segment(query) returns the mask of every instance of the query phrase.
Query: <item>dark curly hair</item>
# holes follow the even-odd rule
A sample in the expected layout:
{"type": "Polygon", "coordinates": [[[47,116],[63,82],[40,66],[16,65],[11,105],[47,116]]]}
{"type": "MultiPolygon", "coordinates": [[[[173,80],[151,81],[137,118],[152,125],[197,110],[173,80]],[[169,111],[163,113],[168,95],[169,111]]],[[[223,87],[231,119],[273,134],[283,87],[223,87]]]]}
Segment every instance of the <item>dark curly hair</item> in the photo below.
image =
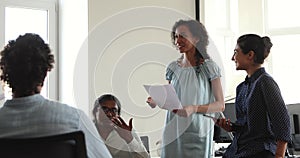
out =
{"type": "Polygon", "coordinates": [[[54,55],[52,54],[48,44],[46,44],[40,36],[36,34],[30,33],[26,33],[25,35],[21,35],[15,40],[11,40],[4,48],[1,52],[0,68],[2,69],[1,80],[5,81],[12,89],[13,94],[17,92],[20,96],[28,96],[33,94],[31,93],[39,93],[36,87],[40,85],[42,86],[48,71],[49,71],[53,68],[54,60],[54,55]]]}
{"type": "Polygon", "coordinates": [[[208,39],[208,34],[206,29],[204,25],[198,21],[194,20],[182,20],[182,19],[178,21],[173,25],[171,35],[171,40],[173,45],[176,45],[175,40],[175,34],[176,30],[179,26],[184,25],[188,27],[193,36],[199,38],[199,40],[196,44],[196,52],[195,56],[197,64],[198,65],[199,65],[201,60],[209,59],[210,58],[207,52],[207,47],[209,42],[208,39]]]}

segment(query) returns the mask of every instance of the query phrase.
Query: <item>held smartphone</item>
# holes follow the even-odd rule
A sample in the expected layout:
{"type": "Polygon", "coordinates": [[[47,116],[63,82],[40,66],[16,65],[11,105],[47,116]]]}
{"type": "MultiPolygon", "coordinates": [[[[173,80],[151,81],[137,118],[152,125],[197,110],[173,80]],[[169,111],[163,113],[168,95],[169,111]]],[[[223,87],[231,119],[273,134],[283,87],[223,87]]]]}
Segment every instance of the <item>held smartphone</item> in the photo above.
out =
{"type": "MultiPolygon", "coordinates": [[[[240,125],[235,124],[237,123],[230,122],[230,125],[233,131],[235,131],[240,130],[242,126],[240,125]]],[[[214,122],[217,122],[221,119],[213,117],[205,114],[203,114],[203,116],[213,119],[214,122]]]]}

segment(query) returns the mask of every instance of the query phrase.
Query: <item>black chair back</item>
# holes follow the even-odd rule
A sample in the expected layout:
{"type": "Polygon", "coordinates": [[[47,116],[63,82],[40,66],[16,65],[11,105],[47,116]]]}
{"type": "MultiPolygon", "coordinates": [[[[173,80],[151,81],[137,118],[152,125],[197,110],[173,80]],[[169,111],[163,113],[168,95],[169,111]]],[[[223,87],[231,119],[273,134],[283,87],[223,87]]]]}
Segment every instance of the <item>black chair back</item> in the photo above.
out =
{"type": "Polygon", "coordinates": [[[3,158],[87,158],[87,154],[84,133],[81,131],[74,132],[56,135],[42,137],[32,138],[0,138],[0,157],[3,158]]]}

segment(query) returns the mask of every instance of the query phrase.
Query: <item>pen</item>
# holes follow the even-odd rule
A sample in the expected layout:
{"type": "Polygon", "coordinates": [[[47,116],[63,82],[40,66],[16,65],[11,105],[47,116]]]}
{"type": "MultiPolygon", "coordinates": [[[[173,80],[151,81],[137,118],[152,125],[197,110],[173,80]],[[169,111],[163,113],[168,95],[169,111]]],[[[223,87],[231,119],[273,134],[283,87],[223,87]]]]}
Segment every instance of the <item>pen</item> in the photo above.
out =
{"type": "Polygon", "coordinates": [[[209,115],[203,114],[203,116],[213,119],[214,122],[218,122],[220,120],[216,118],[209,115]]]}
{"type": "Polygon", "coordinates": [[[217,118],[204,114],[203,115],[203,116],[214,119],[215,120],[217,120],[217,118]]]}

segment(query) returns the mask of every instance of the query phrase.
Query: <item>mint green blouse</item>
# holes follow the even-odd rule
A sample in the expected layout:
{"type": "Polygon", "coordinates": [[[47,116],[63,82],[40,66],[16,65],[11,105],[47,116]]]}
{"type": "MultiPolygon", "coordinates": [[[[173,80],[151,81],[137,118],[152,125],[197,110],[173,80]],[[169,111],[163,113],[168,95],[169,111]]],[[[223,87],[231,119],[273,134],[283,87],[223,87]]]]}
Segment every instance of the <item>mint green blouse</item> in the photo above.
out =
{"type": "MultiPolygon", "coordinates": [[[[185,157],[192,158],[194,157],[209,158],[213,156],[213,150],[212,146],[213,142],[213,131],[214,123],[211,119],[204,117],[200,114],[193,114],[189,117],[181,117],[168,110],[166,118],[166,122],[163,134],[163,143],[161,157],[164,158],[180,158],[185,157]]],[[[174,61],[168,65],[166,72],[166,79],[169,80],[174,87],[180,101],[183,106],[190,105],[201,105],[210,103],[215,101],[211,85],[211,81],[222,76],[220,69],[215,62],[210,59],[206,59],[204,63],[197,67],[183,67],[179,66],[177,61],[174,61]]],[[[209,114],[213,116],[215,114],[209,114]]]]}

